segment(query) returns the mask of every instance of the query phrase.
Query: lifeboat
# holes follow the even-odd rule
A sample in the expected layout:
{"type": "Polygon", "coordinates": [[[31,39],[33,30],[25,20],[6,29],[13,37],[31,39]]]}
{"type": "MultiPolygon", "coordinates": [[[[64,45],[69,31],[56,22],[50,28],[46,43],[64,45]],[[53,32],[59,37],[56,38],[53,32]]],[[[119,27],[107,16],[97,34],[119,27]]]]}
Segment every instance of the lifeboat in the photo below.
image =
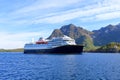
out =
{"type": "Polygon", "coordinates": [[[36,44],[47,44],[49,42],[43,41],[37,41],[36,44]]]}

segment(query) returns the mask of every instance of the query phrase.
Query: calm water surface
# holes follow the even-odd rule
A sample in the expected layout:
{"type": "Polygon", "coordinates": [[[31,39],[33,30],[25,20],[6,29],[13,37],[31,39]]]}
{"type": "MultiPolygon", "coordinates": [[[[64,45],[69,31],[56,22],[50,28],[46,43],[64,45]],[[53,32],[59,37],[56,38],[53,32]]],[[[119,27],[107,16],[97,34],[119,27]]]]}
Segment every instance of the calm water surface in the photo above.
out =
{"type": "Polygon", "coordinates": [[[2,53],[1,51],[0,56],[0,80],[120,80],[120,54],[116,54],[90,53],[84,53],[81,55],[53,55],[47,54],[43,55],[39,54],[40,55],[35,54],[31,54],[15,53],[2,53]]]}

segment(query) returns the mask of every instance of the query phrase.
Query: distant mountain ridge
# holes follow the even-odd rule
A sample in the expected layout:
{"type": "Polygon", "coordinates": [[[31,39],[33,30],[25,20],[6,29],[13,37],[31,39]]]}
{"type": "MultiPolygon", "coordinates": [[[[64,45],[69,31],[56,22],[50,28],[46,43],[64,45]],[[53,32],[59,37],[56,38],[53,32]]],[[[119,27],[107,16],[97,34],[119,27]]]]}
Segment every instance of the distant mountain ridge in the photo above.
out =
{"type": "Polygon", "coordinates": [[[74,39],[75,39],[76,43],[79,44],[84,44],[86,49],[86,50],[93,49],[95,44],[96,47],[97,46],[102,46],[108,44],[112,42],[120,42],[120,24],[115,25],[111,25],[111,24],[105,27],[102,27],[102,28],[98,30],[90,31],[87,30],[82,28],[83,27],[76,26],[73,24],[68,24],[70,25],[65,25],[63,26],[59,29],[55,29],[52,33],[48,38],[56,37],[60,37],[64,35],[66,35],[74,39]]]}
{"type": "Polygon", "coordinates": [[[93,36],[91,36],[93,39],[94,45],[100,46],[105,45],[111,42],[120,42],[120,24],[114,25],[110,25],[112,24],[109,25],[98,30],[94,30],[93,33],[95,33],[91,35],[93,36]]]}

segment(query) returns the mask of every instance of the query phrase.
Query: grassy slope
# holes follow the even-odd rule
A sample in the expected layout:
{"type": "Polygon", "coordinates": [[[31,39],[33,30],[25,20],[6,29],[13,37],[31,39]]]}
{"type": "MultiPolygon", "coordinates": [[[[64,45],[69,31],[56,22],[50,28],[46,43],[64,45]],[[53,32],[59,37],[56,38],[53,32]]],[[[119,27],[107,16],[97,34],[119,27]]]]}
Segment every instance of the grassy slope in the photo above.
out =
{"type": "Polygon", "coordinates": [[[23,48],[19,48],[17,49],[0,49],[0,52],[23,52],[23,48]]]}

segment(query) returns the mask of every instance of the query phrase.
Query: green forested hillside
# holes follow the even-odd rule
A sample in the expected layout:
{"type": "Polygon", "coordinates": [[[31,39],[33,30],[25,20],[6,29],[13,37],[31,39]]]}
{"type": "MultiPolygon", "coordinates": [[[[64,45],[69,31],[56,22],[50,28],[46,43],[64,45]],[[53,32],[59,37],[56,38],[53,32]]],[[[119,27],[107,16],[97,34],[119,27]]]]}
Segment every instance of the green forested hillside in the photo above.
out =
{"type": "Polygon", "coordinates": [[[23,52],[23,48],[18,48],[20,49],[0,49],[0,52],[23,52]]]}
{"type": "Polygon", "coordinates": [[[112,42],[106,45],[102,46],[95,51],[99,52],[120,52],[120,43],[112,42]]]}

